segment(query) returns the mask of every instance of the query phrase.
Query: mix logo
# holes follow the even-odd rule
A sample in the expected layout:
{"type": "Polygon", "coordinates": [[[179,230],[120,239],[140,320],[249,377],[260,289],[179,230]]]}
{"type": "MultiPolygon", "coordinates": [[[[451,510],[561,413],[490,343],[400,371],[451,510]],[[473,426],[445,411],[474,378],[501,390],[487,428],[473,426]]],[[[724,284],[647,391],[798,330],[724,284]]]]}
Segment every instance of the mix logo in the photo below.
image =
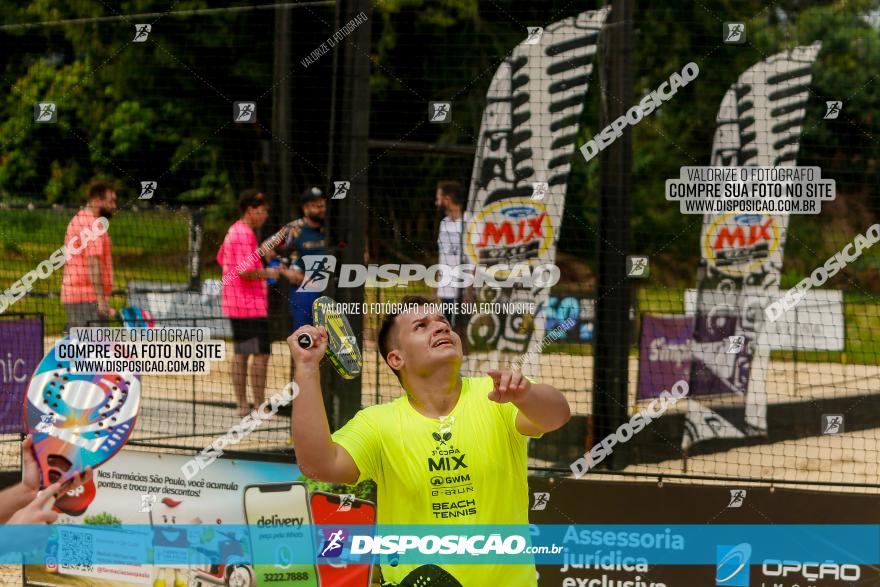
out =
{"type": "Polygon", "coordinates": [[[716,586],[733,587],[749,587],[750,560],[752,552],[751,544],[741,543],[735,546],[727,545],[716,545],[716,586]]]}
{"type": "Polygon", "coordinates": [[[707,261],[719,271],[728,276],[740,277],[753,273],[778,248],[780,241],[780,230],[773,215],[763,214],[726,214],[718,217],[707,229],[703,242],[704,255],[707,261]]]}
{"type": "Polygon", "coordinates": [[[34,121],[40,123],[55,123],[57,120],[57,104],[50,102],[46,102],[44,103],[37,103],[34,107],[34,121]]]}
{"type": "Polygon", "coordinates": [[[147,40],[152,27],[151,24],[135,24],[135,35],[132,42],[144,42],[147,40]]]}
{"type": "Polygon", "coordinates": [[[454,471],[460,468],[467,470],[468,466],[464,461],[466,455],[462,455],[460,456],[442,456],[436,459],[428,457],[428,468],[429,472],[436,471],[454,471]]]}
{"type": "Polygon", "coordinates": [[[736,22],[725,22],[723,25],[723,42],[727,44],[743,44],[746,40],[746,29],[744,23],[736,22]]]}
{"type": "Polygon", "coordinates": [[[234,102],[233,119],[235,123],[247,123],[251,124],[256,123],[256,102],[234,102]]]}
{"type": "Polygon", "coordinates": [[[544,205],[538,200],[520,198],[501,200],[489,205],[478,215],[468,223],[465,236],[466,252],[472,262],[491,264],[503,262],[514,263],[538,258],[544,255],[553,242],[553,225],[544,205]]]}
{"type": "Polygon", "coordinates": [[[446,123],[451,122],[451,102],[429,102],[429,122],[434,123],[446,123]]]}
{"type": "Polygon", "coordinates": [[[337,558],[342,555],[345,542],[348,537],[344,529],[338,529],[329,533],[323,542],[319,558],[337,558]]]}
{"type": "Polygon", "coordinates": [[[826,101],[826,112],[823,119],[837,119],[842,109],[842,101],[826,101]]]}
{"type": "Polygon", "coordinates": [[[139,199],[151,199],[153,196],[157,187],[157,182],[153,181],[141,181],[141,190],[140,194],[139,199]]]}

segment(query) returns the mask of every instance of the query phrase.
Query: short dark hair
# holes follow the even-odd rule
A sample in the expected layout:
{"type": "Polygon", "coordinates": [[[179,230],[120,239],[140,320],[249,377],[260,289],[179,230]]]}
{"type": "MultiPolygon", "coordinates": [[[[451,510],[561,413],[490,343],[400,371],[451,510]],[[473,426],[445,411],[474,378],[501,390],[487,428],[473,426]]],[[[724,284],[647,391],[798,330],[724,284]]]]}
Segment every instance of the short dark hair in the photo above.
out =
{"type": "Polygon", "coordinates": [[[241,192],[238,203],[239,209],[242,215],[250,208],[261,206],[268,206],[265,195],[259,190],[255,188],[248,188],[241,192]]]}
{"type": "Polygon", "coordinates": [[[455,204],[462,205],[462,200],[463,188],[461,182],[446,180],[438,182],[437,188],[446,196],[450,197],[455,204]]]}
{"type": "MultiPolygon", "coordinates": [[[[388,363],[387,357],[391,350],[390,345],[391,332],[395,323],[396,319],[400,314],[402,309],[407,306],[418,306],[435,304],[439,303],[436,299],[429,296],[417,294],[412,294],[404,297],[399,303],[399,305],[392,306],[392,311],[388,313],[383,317],[378,336],[378,345],[382,358],[388,363]]],[[[399,381],[400,377],[399,372],[392,368],[399,381]]]]}
{"type": "Polygon", "coordinates": [[[95,199],[104,199],[107,192],[110,191],[116,191],[116,186],[113,182],[105,180],[94,180],[89,183],[86,189],[88,201],[95,199]]]}

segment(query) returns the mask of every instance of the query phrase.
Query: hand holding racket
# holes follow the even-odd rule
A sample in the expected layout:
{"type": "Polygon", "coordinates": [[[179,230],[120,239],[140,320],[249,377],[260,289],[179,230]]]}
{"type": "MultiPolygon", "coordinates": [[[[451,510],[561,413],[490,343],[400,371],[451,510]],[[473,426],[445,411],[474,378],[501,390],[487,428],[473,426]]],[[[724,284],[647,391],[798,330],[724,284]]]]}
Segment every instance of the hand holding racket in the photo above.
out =
{"type": "MultiPolygon", "coordinates": [[[[317,344],[326,346],[326,354],[336,370],[343,378],[352,379],[360,375],[362,369],[363,361],[356,337],[346,316],[338,311],[338,305],[333,299],[326,296],[321,296],[313,302],[313,317],[314,327],[302,327],[295,332],[293,336],[300,347],[305,350],[317,344]],[[315,327],[320,328],[323,332],[321,339],[315,338],[315,334],[319,332],[315,327]]],[[[320,351],[320,357],[324,355],[324,349],[319,347],[320,351]]]]}
{"type": "Polygon", "coordinates": [[[35,496],[34,502],[39,501],[44,512],[50,510],[56,499],[65,500],[65,496],[75,492],[79,487],[93,484],[92,480],[93,474],[91,466],[87,466],[85,470],[78,472],[65,482],[58,481],[40,493],[42,477],[38,462],[34,455],[34,441],[32,436],[28,435],[22,443],[22,479],[21,484],[24,489],[35,496]],[[53,494],[54,500],[44,500],[43,496],[47,493],[53,494]]]}
{"type": "MultiPolygon", "coordinates": [[[[60,481],[62,485],[70,479],[82,480],[78,473],[85,473],[90,480],[90,470],[104,463],[120,451],[132,433],[140,405],[140,381],[134,373],[104,373],[100,374],[72,373],[69,360],[57,360],[54,347],[39,364],[30,382],[24,401],[24,418],[26,431],[32,436],[40,486],[47,487],[60,481]]],[[[57,342],[55,346],[69,343],[71,339],[66,338],[57,342]]]]}
{"type": "Polygon", "coordinates": [[[295,364],[298,371],[302,368],[310,369],[314,368],[316,371],[327,350],[327,333],[325,328],[321,327],[317,328],[313,326],[304,325],[291,334],[287,341],[295,364]]]}

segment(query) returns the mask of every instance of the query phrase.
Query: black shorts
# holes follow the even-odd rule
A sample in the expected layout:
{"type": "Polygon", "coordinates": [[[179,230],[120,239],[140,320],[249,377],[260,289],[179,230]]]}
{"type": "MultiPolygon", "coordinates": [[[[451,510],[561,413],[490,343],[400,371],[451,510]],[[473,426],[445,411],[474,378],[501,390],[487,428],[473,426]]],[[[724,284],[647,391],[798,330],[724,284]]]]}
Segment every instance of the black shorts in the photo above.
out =
{"type": "Polygon", "coordinates": [[[233,333],[234,349],[234,353],[247,355],[258,354],[270,354],[271,348],[271,343],[269,333],[269,325],[268,318],[230,318],[233,333]]]}

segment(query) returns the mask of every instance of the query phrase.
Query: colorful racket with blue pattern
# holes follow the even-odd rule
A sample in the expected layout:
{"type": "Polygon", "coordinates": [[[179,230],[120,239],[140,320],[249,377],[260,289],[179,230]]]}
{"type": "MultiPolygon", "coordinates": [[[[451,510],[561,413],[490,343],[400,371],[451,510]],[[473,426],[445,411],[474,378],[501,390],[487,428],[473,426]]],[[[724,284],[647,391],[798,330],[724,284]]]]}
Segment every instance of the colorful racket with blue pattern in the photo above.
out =
{"type": "Polygon", "coordinates": [[[70,338],[63,338],[40,362],[30,382],[24,402],[25,429],[33,436],[35,456],[40,468],[44,487],[60,480],[64,481],[90,466],[94,469],[107,461],[121,450],[131,435],[140,406],[140,379],[134,373],[72,373],[69,360],[57,360],[55,350],[59,345],[69,343],[70,338]]]}

